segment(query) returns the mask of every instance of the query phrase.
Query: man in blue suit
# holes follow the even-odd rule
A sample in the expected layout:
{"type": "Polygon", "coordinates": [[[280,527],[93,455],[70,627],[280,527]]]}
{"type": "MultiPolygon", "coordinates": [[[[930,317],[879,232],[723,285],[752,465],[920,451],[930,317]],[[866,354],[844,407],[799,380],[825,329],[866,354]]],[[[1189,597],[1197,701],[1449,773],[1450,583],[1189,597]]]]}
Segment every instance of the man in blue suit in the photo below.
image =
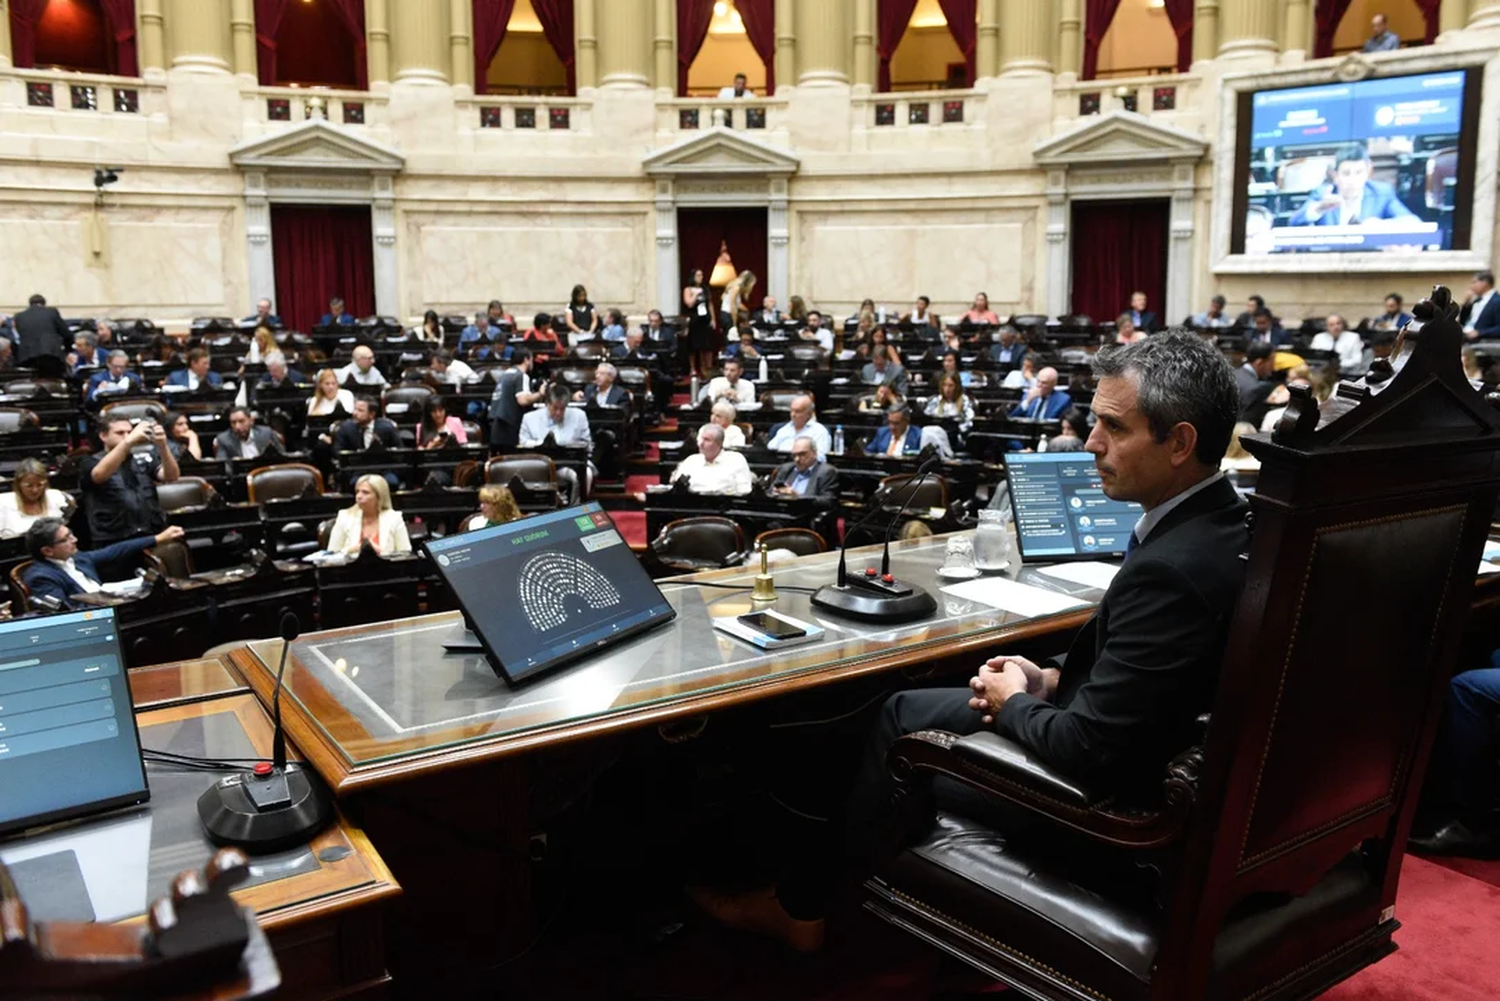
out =
{"type": "Polygon", "coordinates": [[[1490,270],[1476,273],[1470,287],[1470,294],[1463,305],[1460,314],[1460,321],[1466,339],[1491,338],[1500,337],[1500,294],[1496,294],[1494,276],[1490,270]]]}
{"type": "Polygon", "coordinates": [[[1155,332],[1158,328],[1157,315],[1152,311],[1147,310],[1148,297],[1145,292],[1137,290],[1131,294],[1131,304],[1128,313],[1135,328],[1150,333],[1155,332]]]}
{"type": "Polygon", "coordinates": [[[1037,373],[1035,384],[1022,401],[1010,411],[1010,417],[1040,420],[1055,420],[1072,405],[1071,397],[1067,392],[1057,389],[1058,373],[1056,369],[1049,366],[1037,373]]]}
{"type": "Polygon", "coordinates": [[[343,298],[335,297],[330,300],[330,312],[323,315],[319,321],[318,326],[325,327],[333,325],[352,325],[356,322],[354,317],[345,311],[345,304],[343,298]]]}
{"type": "Polygon", "coordinates": [[[1288,222],[1293,226],[1324,225],[1357,225],[1373,219],[1415,218],[1414,214],[1397,196],[1391,185],[1370,180],[1372,165],[1367,151],[1363,143],[1348,143],[1340,149],[1335,158],[1334,181],[1320,186],[1312,191],[1307,200],[1288,222]]]}
{"type": "Polygon", "coordinates": [[[202,348],[194,348],[187,354],[187,368],[176,370],[169,374],[163,385],[170,386],[183,387],[193,391],[210,388],[216,389],[222,387],[222,380],[219,374],[210,370],[211,360],[208,351],[202,348]]]}
{"type": "Polygon", "coordinates": [[[74,595],[102,590],[101,568],[138,554],[150,547],[184,537],[183,528],[171,525],[156,535],[144,535],[85,553],[79,551],[77,537],[60,518],[43,518],[35,522],[26,534],[27,546],[33,561],[23,574],[23,579],[33,597],[54,599],[65,609],[88,607],[72,599],[74,595]]]}
{"type": "Polygon", "coordinates": [[[885,427],[880,428],[875,437],[866,447],[866,453],[872,455],[898,456],[917,453],[921,450],[921,429],[912,425],[909,407],[904,403],[892,407],[887,413],[887,423],[885,427]]]}

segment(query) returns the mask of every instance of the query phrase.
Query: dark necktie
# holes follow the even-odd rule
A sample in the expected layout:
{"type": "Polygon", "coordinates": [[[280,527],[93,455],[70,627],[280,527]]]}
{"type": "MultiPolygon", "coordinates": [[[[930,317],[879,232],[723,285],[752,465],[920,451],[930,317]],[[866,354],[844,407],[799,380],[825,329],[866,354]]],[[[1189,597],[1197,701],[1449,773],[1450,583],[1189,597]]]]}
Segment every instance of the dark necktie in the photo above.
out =
{"type": "Polygon", "coordinates": [[[1139,544],[1135,531],[1132,529],[1128,535],[1124,559],[1128,560],[1139,544]]]}

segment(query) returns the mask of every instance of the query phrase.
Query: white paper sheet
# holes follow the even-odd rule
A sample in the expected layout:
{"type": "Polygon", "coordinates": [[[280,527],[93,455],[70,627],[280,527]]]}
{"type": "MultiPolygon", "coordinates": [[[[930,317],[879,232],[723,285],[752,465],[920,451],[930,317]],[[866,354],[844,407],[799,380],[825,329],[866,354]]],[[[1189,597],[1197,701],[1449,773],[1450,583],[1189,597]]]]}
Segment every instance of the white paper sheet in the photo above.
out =
{"type": "Polygon", "coordinates": [[[1493,560],[1500,556],[1500,541],[1495,540],[1491,540],[1486,543],[1481,556],[1483,560],[1493,560]]]}
{"type": "Polygon", "coordinates": [[[1062,563],[1052,566],[1036,568],[1039,573],[1058,579],[1103,590],[1108,588],[1114,577],[1120,569],[1119,565],[1095,561],[1062,563]]]}
{"type": "Polygon", "coordinates": [[[1478,575],[1482,576],[1500,573],[1500,565],[1488,562],[1481,562],[1478,568],[1478,575]]]}
{"type": "Polygon", "coordinates": [[[1060,593],[998,577],[982,578],[942,587],[943,592],[960,598],[985,604],[1027,617],[1044,616],[1086,606],[1087,602],[1060,593]]]}

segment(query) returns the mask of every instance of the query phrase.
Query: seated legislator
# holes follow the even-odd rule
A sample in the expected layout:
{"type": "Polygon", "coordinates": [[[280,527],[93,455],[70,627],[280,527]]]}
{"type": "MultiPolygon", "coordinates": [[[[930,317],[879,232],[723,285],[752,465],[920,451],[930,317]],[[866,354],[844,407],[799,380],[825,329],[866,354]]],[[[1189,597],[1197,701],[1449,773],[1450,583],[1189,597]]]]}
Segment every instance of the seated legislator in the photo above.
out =
{"type": "Polygon", "coordinates": [[[737,407],[755,402],[756,398],[755,386],[750,380],[743,377],[744,367],[737,358],[727,358],[723,364],[723,374],[712,379],[704,386],[700,393],[699,402],[706,401],[712,403],[726,398],[737,407]]]}
{"type": "Polygon", "coordinates": [[[37,521],[44,518],[52,518],[67,522],[77,508],[69,495],[51,486],[48,468],[36,458],[25,458],[18,463],[14,475],[12,492],[0,494],[0,538],[20,537],[37,521]]]}
{"type": "Polygon", "coordinates": [[[429,367],[432,378],[440,384],[457,387],[477,382],[479,377],[472,367],[462,360],[455,358],[451,352],[441,349],[433,353],[429,367]]]}
{"type": "Polygon", "coordinates": [[[105,417],[99,430],[101,451],[86,457],[80,463],[78,473],[79,490],[91,540],[96,545],[105,545],[160,531],[166,524],[157,496],[156,483],[174,483],[181,475],[176,460],[168,446],[164,428],[152,421],[143,421],[133,426],[128,419],[105,417]],[[136,456],[133,449],[149,443],[154,447],[136,456]]]}
{"type": "Polygon", "coordinates": [[[1357,375],[1363,371],[1364,341],[1360,334],[1348,328],[1343,316],[1335,313],[1327,316],[1325,321],[1326,331],[1313,336],[1310,346],[1313,350],[1333,351],[1338,356],[1340,372],[1345,375],[1357,375]]]}
{"type": "Polygon", "coordinates": [[[233,406],[228,413],[229,428],[216,437],[214,443],[214,455],[221,459],[251,459],[283,455],[283,449],[279,438],[271,428],[257,424],[248,409],[242,406],[233,406]]]}
{"type": "Polygon", "coordinates": [[[997,364],[1018,367],[1029,353],[1026,345],[1020,341],[1017,329],[1008,325],[998,329],[996,342],[990,347],[990,358],[997,364]]]}
{"type": "Polygon", "coordinates": [[[905,398],[888,385],[879,385],[873,394],[867,394],[858,398],[857,409],[861,412],[873,412],[888,413],[892,408],[905,405],[905,398]]]}
{"type": "Polygon", "coordinates": [[[273,305],[270,299],[262,298],[256,303],[256,312],[251,316],[244,318],[241,322],[241,326],[258,327],[265,326],[273,329],[282,327],[284,325],[280,317],[273,312],[273,305]]]}
{"type": "Polygon", "coordinates": [[[191,425],[188,415],[184,413],[170,412],[162,417],[162,425],[166,430],[167,447],[179,464],[188,459],[201,462],[204,457],[200,438],[191,425]]]}
{"type": "Polygon", "coordinates": [[[1159,326],[1156,312],[1147,309],[1148,298],[1145,292],[1137,290],[1132,293],[1130,307],[1125,312],[1130,318],[1135,328],[1148,334],[1157,330],[1159,326]]]}
{"type": "Polygon", "coordinates": [[[999,317],[990,309],[987,294],[983,292],[978,292],[970,308],[963,316],[959,322],[971,325],[999,325],[999,317]]]}
{"type": "Polygon", "coordinates": [[[211,370],[211,359],[208,351],[202,348],[194,348],[188,352],[186,368],[171,372],[164,382],[164,386],[185,388],[190,391],[211,388],[216,389],[222,387],[222,379],[218,373],[211,370]]]}
{"type": "Polygon", "coordinates": [[[346,312],[344,299],[337,297],[332,297],[329,303],[329,312],[324,314],[318,322],[318,326],[326,327],[333,325],[354,325],[356,321],[352,315],[346,312]]]}
{"type": "MultiPolygon", "coordinates": [[[[1231,368],[1215,346],[1190,333],[1168,332],[1135,344],[1101,350],[1094,363],[1098,384],[1092,407],[1099,421],[1087,441],[1108,498],[1142,504],[1122,567],[1105,593],[1095,616],[1079,631],[1061,667],[1040,665],[1002,651],[979,666],[968,688],[910,690],[887,699],[866,744],[846,816],[850,857],[861,860],[887,828],[892,793],[886,754],[897,737],[929,728],[964,735],[989,730],[1015,742],[1048,767],[1129,807],[1159,793],[1166,763],[1194,741],[1197,716],[1210,708],[1233,611],[1245,577],[1246,506],[1218,468],[1234,423],[1238,396],[1231,368]]],[[[795,853],[784,856],[776,889],[735,896],[697,894],[699,904],[728,925],[778,937],[803,950],[817,949],[823,937],[822,919],[843,845],[836,824],[824,823],[797,840],[795,853]]],[[[1004,813],[992,821],[1020,843],[1033,833],[1023,815],[1004,813]]],[[[935,790],[941,807],[963,813],[972,800],[940,782],[935,790]]],[[[1049,824],[1043,837],[1058,838],[1049,824]]]]}
{"type": "Polygon", "coordinates": [[[1465,301],[1461,308],[1459,318],[1466,339],[1493,338],[1500,337],[1500,295],[1496,292],[1494,274],[1490,271],[1482,271],[1475,274],[1465,301]]]}
{"type": "Polygon", "coordinates": [[[749,326],[744,326],[739,329],[736,342],[728,345],[724,351],[727,356],[738,358],[743,362],[750,361],[760,361],[761,353],[755,344],[755,330],[749,326]]]}
{"type": "Polygon", "coordinates": [[[507,524],[523,517],[511,491],[506,487],[494,484],[486,484],[478,490],[479,512],[469,518],[465,526],[465,530],[473,530],[507,524]]]}
{"type": "MultiPolygon", "coordinates": [[[[623,406],[629,401],[629,392],[616,383],[618,372],[614,365],[602,361],[596,366],[593,383],[573,394],[573,400],[596,406],[617,407],[623,406]]],[[[637,336],[639,331],[633,331],[637,336]]]]}
{"type": "Polygon", "coordinates": [[[628,359],[643,362],[655,361],[656,355],[655,350],[646,343],[646,333],[637,327],[626,331],[623,340],[612,345],[610,351],[610,357],[620,361],[628,359]]]}
{"type": "Polygon", "coordinates": [[[814,399],[810,394],[803,393],[793,398],[790,404],[790,420],[773,428],[766,447],[772,451],[791,452],[796,438],[806,436],[812,439],[820,456],[827,455],[831,450],[831,436],[827,428],[817,420],[814,399]]]}
{"type": "Polygon", "coordinates": [[[307,402],[307,413],[309,417],[330,415],[337,411],[352,414],[354,407],[354,397],[352,391],[341,388],[338,374],[335,370],[326,368],[318,371],[315,378],[315,393],[307,402]]]}
{"type": "Polygon", "coordinates": [[[1371,180],[1372,164],[1364,143],[1353,142],[1340,147],[1336,153],[1333,180],[1313,189],[1302,206],[1287,223],[1292,226],[1340,226],[1363,225],[1372,220],[1409,218],[1415,220],[1415,215],[1400,199],[1392,185],[1371,180]]]}
{"type": "Polygon", "coordinates": [[[64,609],[88,607],[72,598],[76,595],[101,591],[106,568],[128,566],[132,559],[151,546],[182,538],[185,532],[178,526],[170,526],[155,535],[143,535],[88,552],[79,552],[77,537],[61,519],[48,517],[37,520],[26,532],[27,547],[33,562],[21,575],[33,598],[51,599],[64,609]]]}
{"type": "Polygon", "coordinates": [[[911,411],[904,402],[893,406],[886,412],[887,422],[865,447],[866,454],[896,456],[918,453],[921,448],[921,430],[911,423],[911,411]]]}
{"type": "Polygon", "coordinates": [[[625,338],[625,318],[623,312],[617,308],[612,308],[607,311],[607,321],[604,325],[600,335],[604,340],[612,342],[623,342],[625,338]]]}
{"type": "Polygon", "coordinates": [[[1203,329],[1214,329],[1232,327],[1235,319],[1225,312],[1226,300],[1222,294],[1216,294],[1211,298],[1209,309],[1193,315],[1190,321],[1192,327],[1203,329]]]}
{"type": "Polygon", "coordinates": [[[1022,360],[1020,367],[1009,371],[1001,382],[1001,388],[1030,390],[1036,383],[1035,359],[1029,355],[1022,360]]]}
{"type": "Polygon", "coordinates": [[[753,487],[753,477],[744,456],[724,448],[724,431],[717,424],[704,424],[698,434],[698,452],[683,459],[671,475],[673,484],[685,476],[690,491],[694,494],[743,496],[750,493],[753,487]]]}
{"type": "Polygon", "coordinates": [[[1043,420],[1055,420],[1073,404],[1068,391],[1057,389],[1058,373],[1055,368],[1048,366],[1037,372],[1036,381],[1023,399],[1010,412],[1010,417],[1043,420]]]}
{"type": "Polygon", "coordinates": [[[90,331],[80,330],[74,336],[72,349],[65,359],[69,367],[69,374],[77,376],[82,369],[99,367],[101,360],[97,336],[90,331]]]}
{"type": "Polygon", "coordinates": [[[831,330],[823,326],[822,315],[818,310],[812,310],[807,313],[805,321],[805,327],[798,332],[798,338],[803,341],[816,342],[827,351],[832,352],[835,345],[835,337],[831,330]]]}
{"type": "Polygon", "coordinates": [[[490,325],[490,317],[487,311],[481,311],[475,313],[473,322],[465,327],[460,333],[458,346],[461,351],[467,352],[482,344],[486,344],[497,337],[503,339],[504,335],[490,325]]]}
{"type": "Polygon", "coordinates": [[[1143,339],[1147,336],[1147,332],[1137,326],[1129,313],[1122,313],[1115,319],[1116,331],[1114,342],[1122,345],[1136,342],[1143,339]]]}
{"type": "Polygon", "coordinates": [[[763,297],[761,308],[752,312],[749,320],[753,326],[766,327],[779,326],[785,315],[778,305],[778,300],[774,296],[768,295],[763,297]]]}
{"type": "MultiPolygon", "coordinates": [[[[532,448],[545,445],[549,436],[554,444],[564,447],[583,447],[588,453],[592,454],[593,440],[588,417],[583,408],[569,407],[570,394],[562,383],[551,383],[546,390],[544,407],[531,409],[522,416],[519,432],[519,445],[523,448],[532,448]]],[[[556,470],[557,482],[566,506],[573,506],[588,495],[594,471],[591,464],[587,468],[587,477],[590,482],[580,484],[575,470],[560,466],[556,470]]]]}
{"type": "Polygon", "coordinates": [[[357,345],[352,352],[352,361],[337,373],[340,384],[346,384],[352,381],[360,386],[382,388],[388,385],[387,379],[375,365],[375,356],[373,350],[365,345],[357,345]]]}
{"type": "Polygon", "coordinates": [[[508,326],[512,331],[515,327],[515,321],[513,316],[507,312],[501,301],[493,298],[488,304],[486,312],[490,326],[496,330],[497,335],[503,336],[502,325],[508,326]]]}
{"type": "Polygon", "coordinates": [[[969,388],[975,384],[974,374],[962,369],[961,356],[957,350],[945,349],[941,353],[940,362],[942,367],[939,376],[952,375],[959,380],[960,387],[969,388]]]}
{"type": "Polygon", "coordinates": [[[791,451],[792,460],[777,467],[769,480],[768,491],[772,496],[836,499],[840,490],[839,473],[830,463],[823,459],[813,438],[805,434],[794,439],[791,451]]]}
{"type": "Polygon", "coordinates": [[[721,399],[712,406],[710,414],[710,423],[718,427],[723,431],[724,441],[723,447],[727,449],[736,449],[745,447],[747,443],[743,430],[736,424],[738,413],[734,405],[726,399],[721,399]]]}
{"type": "Polygon", "coordinates": [[[1399,330],[1412,320],[1412,314],[1404,310],[1404,298],[1398,293],[1392,292],[1385,297],[1383,305],[1384,310],[1382,314],[1372,318],[1369,323],[1369,328],[1373,330],[1399,330]]]}
{"type": "Polygon", "coordinates": [[[444,448],[450,445],[464,445],[468,443],[467,433],[460,418],[448,415],[444,398],[434,393],[423,401],[421,418],[417,428],[416,441],[419,448],[426,449],[444,448]]]}
{"type": "Polygon", "coordinates": [[[389,420],[380,416],[379,404],[373,397],[361,396],[355,399],[352,411],[352,417],[339,425],[333,442],[336,452],[357,452],[369,450],[378,444],[389,449],[400,448],[400,439],[396,426],[389,420]]]}
{"type": "Polygon", "coordinates": [[[117,349],[109,352],[104,369],[94,372],[90,377],[84,394],[87,401],[92,402],[113,393],[143,392],[143,383],[137,374],[128,370],[130,357],[122,350],[117,349]]]}
{"type": "Polygon", "coordinates": [[[973,424],[975,413],[972,401],[964,391],[956,375],[944,374],[939,379],[936,394],[928,398],[924,407],[924,413],[931,418],[956,420],[961,431],[968,431],[973,424]]]}
{"type": "Polygon", "coordinates": [[[1421,812],[1415,822],[1409,844],[1415,850],[1431,854],[1487,859],[1500,858],[1500,769],[1495,765],[1500,748],[1500,649],[1490,655],[1489,666],[1463,671],[1450,679],[1446,707],[1433,750],[1421,812]]]}
{"type": "Polygon", "coordinates": [[[279,351],[271,351],[265,357],[266,372],[261,375],[257,383],[258,387],[277,389],[299,385],[306,383],[306,377],[299,370],[289,367],[285,355],[279,351]]]}
{"type": "Polygon", "coordinates": [[[919,295],[916,300],[913,309],[901,317],[902,323],[909,323],[915,326],[923,326],[936,328],[941,326],[940,316],[930,309],[930,298],[925,295],[919,295]]]}
{"type": "Polygon", "coordinates": [[[384,477],[367,473],[355,480],[354,505],[339,511],[329,538],[328,551],[356,555],[367,542],[379,556],[411,553],[410,538],[403,518],[392,506],[389,487],[384,477]]]}
{"type": "Polygon", "coordinates": [[[553,316],[543,311],[534,315],[533,326],[524,332],[524,346],[536,355],[537,360],[546,360],[564,353],[564,348],[553,326],[553,316]]]}
{"type": "Polygon", "coordinates": [[[1268,408],[1267,398],[1276,385],[1272,377],[1274,370],[1274,350],[1271,345],[1264,343],[1253,343],[1246,348],[1243,364],[1235,371],[1240,403],[1238,418],[1258,428],[1268,408]]]}
{"type": "Polygon", "coordinates": [[[1247,343],[1265,343],[1273,346],[1282,346],[1291,344],[1291,335],[1283,329],[1271,311],[1265,307],[1259,307],[1251,317],[1252,329],[1247,339],[1247,343]]]}
{"type": "Polygon", "coordinates": [[[889,386],[897,393],[904,397],[908,392],[908,377],[905,369],[896,358],[894,350],[889,345],[872,347],[871,360],[865,364],[861,371],[861,380],[865,385],[880,386],[889,386]]]}

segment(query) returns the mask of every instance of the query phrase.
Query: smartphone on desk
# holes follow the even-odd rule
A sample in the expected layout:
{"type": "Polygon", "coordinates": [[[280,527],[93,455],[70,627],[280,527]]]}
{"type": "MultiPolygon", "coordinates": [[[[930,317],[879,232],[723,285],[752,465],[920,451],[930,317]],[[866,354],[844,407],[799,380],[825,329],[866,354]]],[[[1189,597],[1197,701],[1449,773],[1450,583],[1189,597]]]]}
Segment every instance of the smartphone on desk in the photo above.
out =
{"type": "Polygon", "coordinates": [[[752,629],[778,640],[786,640],[806,636],[806,630],[769,614],[763,612],[738,615],[736,620],[752,629]]]}

